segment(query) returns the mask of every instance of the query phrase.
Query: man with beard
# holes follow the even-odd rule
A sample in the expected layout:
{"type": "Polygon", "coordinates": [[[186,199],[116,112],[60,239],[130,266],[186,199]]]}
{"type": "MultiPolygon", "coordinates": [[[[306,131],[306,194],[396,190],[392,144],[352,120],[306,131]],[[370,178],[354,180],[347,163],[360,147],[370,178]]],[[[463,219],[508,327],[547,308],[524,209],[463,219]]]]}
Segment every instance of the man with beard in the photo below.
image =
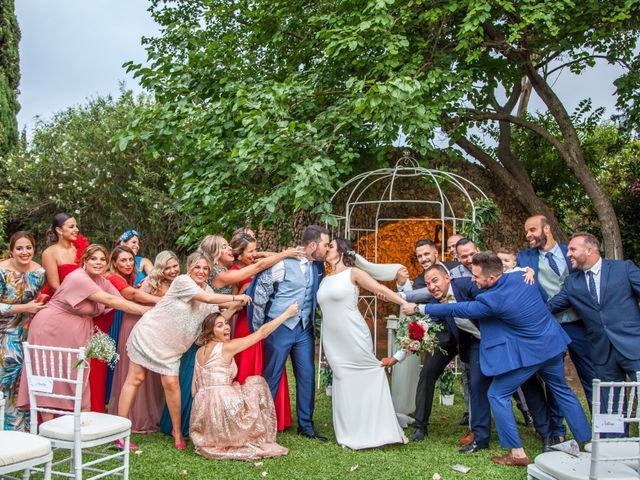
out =
{"type": "Polygon", "coordinates": [[[591,430],[579,401],[566,383],[562,358],[570,339],[548,311],[535,286],[527,285],[519,273],[503,273],[502,261],[493,252],[484,252],[474,255],[472,266],[473,281],[482,292],[476,296],[476,301],[425,305],[425,314],[443,317],[451,316],[479,320],[481,339],[479,356],[482,373],[489,377],[494,376],[488,391],[488,396],[501,444],[505,448],[510,448],[511,452],[503,456],[491,458],[494,463],[513,466],[526,466],[531,462],[523,449],[514,418],[510,397],[525,380],[538,373],[550,388],[577,441],[584,442],[591,438],[591,430]]]}
{"type": "MultiPolygon", "coordinates": [[[[457,319],[445,316],[430,319],[440,325],[441,330],[436,333],[437,341],[433,354],[427,356],[420,372],[416,393],[416,404],[413,441],[421,441],[428,433],[428,425],[433,403],[436,382],[447,366],[455,357],[458,353],[458,334],[457,319]]],[[[430,301],[435,303],[471,300],[478,290],[473,285],[470,278],[459,278],[452,282],[446,269],[442,264],[434,264],[426,269],[425,278],[431,297],[430,301]]],[[[486,400],[486,415],[488,428],[484,429],[486,434],[479,437],[481,443],[460,453],[471,453],[488,447],[490,428],[489,406],[486,400]]],[[[381,364],[386,367],[391,366],[404,358],[407,352],[401,351],[396,353],[394,357],[382,359],[381,364]]],[[[406,304],[412,307],[408,310],[403,308],[404,314],[411,315],[418,312],[418,306],[414,304],[406,304]]],[[[467,359],[468,351],[460,351],[461,358],[467,359]]],[[[471,324],[472,328],[477,332],[477,327],[471,324]]]]}
{"type": "Polygon", "coordinates": [[[597,377],[604,381],[624,381],[627,376],[636,380],[636,372],[640,370],[640,350],[638,346],[640,338],[640,309],[638,302],[640,295],[640,269],[630,261],[601,259],[599,248],[599,242],[593,235],[586,233],[577,233],[572,236],[568,248],[568,256],[574,269],[573,273],[566,278],[561,291],[547,303],[552,313],[561,312],[572,306],[588,327],[588,338],[597,377]]]}
{"type": "MultiPolygon", "coordinates": [[[[534,215],[526,220],[524,227],[527,240],[531,248],[517,253],[518,266],[533,268],[535,275],[535,281],[545,302],[561,291],[565,279],[575,271],[567,255],[567,245],[559,244],[555,239],[549,223],[546,217],[542,215],[534,215]]],[[[592,384],[595,372],[584,322],[569,305],[565,310],[557,310],[555,317],[571,340],[568,349],[572,361],[575,366],[583,388],[590,409],[591,408],[592,390],[592,384]]],[[[552,433],[555,443],[563,438],[566,431],[556,403],[552,396],[547,391],[551,413],[552,433]]],[[[536,405],[530,406],[532,410],[542,406],[536,405]]]]}
{"type": "Polygon", "coordinates": [[[409,280],[409,274],[407,268],[402,268],[398,270],[396,277],[397,291],[404,292],[420,289],[424,289],[426,285],[424,276],[427,269],[432,265],[438,262],[438,252],[434,243],[429,239],[419,239],[415,245],[415,252],[416,258],[423,270],[420,274],[415,277],[411,283],[409,280]]]}

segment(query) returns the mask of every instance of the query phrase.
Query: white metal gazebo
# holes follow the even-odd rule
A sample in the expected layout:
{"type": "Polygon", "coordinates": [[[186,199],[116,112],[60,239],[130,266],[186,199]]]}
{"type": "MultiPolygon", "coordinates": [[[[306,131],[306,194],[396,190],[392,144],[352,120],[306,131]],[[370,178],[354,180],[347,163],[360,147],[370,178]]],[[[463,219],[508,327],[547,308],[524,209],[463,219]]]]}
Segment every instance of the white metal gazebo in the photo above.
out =
{"type": "MultiPolygon", "coordinates": [[[[476,221],[476,200],[488,198],[477,185],[464,177],[455,173],[423,167],[406,153],[397,162],[395,167],[383,168],[362,173],[347,181],[331,198],[335,210],[339,201],[344,207],[332,214],[335,225],[333,231],[334,235],[350,239],[354,243],[366,247],[367,254],[360,252],[367,260],[375,263],[379,262],[378,235],[380,229],[389,224],[410,221],[424,222],[436,227],[441,236],[440,240],[432,238],[436,244],[440,244],[441,258],[444,258],[446,247],[445,232],[456,233],[467,223],[476,221]]],[[[375,296],[363,295],[360,300],[365,316],[372,319],[374,340],[377,337],[377,302],[375,296]]]]}

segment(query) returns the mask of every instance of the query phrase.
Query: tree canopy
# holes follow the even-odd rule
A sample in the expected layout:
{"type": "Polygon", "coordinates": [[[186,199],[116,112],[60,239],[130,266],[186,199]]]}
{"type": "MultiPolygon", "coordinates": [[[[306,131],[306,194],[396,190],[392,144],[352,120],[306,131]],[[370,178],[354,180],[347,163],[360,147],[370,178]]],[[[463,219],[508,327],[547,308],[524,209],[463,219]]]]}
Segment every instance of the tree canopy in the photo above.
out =
{"type": "Polygon", "coordinates": [[[619,104],[634,118],[639,66],[635,53],[640,2],[630,1],[444,0],[354,0],[306,2],[298,0],[172,1],[155,0],[150,9],[162,32],[159,37],[147,39],[148,66],[129,64],[129,68],[154,95],[156,106],[133,122],[119,143],[122,149],[135,137],[149,142],[157,151],[176,156],[183,168],[175,186],[182,210],[190,217],[185,241],[193,240],[212,227],[218,229],[248,218],[268,224],[283,220],[300,208],[319,214],[330,211],[329,197],[345,176],[358,170],[364,157],[373,164],[383,161],[379,152],[402,136],[419,154],[431,151],[436,134],[446,132],[450,141],[484,164],[530,212],[543,211],[553,217],[553,211],[537,195],[525,168],[513,152],[511,127],[515,125],[530,130],[556,149],[590,199],[599,218],[607,254],[621,255],[620,231],[610,200],[586,165],[580,141],[570,115],[548,81],[550,74],[563,67],[578,72],[593,65],[596,57],[625,66],[625,73],[617,82],[619,104]],[[542,98],[556,127],[551,131],[513,112],[529,87],[542,98]],[[498,149],[487,148],[470,136],[470,128],[496,121],[501,132],[498,149]]]}
{"type": "MultiPolygon", "coordinates": [[[[41,246],[54,214],[64,211],[76,217],[82,230],[91,240],[111,248],[122,231],[133,228],[141,232],[141,244],[157,249],[173,248],[181,230],[182,223],[173,206],[169,191],[172,182],[173,162],[166,158],[154,158],[148,154],[145,142],[134,141],[125,152],[116,151],[113,137],[131,121],[133,112],[143,110],[150,105],[145,97],[135,98],[131,91],[122,91],[119,98],[101,97],[89,99],[85,104],[58,112],[49,120],[37,120],[30,143],[6,156],[4,174],[0,179],[0,190],[4,204],[8,231],[28,230],[36,236],[41,246]]],[[[142,252],[150,255],[155,252],[142,252]]]]}

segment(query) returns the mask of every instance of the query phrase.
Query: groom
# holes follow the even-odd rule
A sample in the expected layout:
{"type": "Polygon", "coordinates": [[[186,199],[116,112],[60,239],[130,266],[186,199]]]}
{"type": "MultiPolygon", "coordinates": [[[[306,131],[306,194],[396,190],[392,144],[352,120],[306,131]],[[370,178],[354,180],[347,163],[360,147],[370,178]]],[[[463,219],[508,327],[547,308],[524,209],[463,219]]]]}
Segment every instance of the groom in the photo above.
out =
{"type": "Polygon", "coordinates": [[[254,332],[263,324],[279,316],[293,303],[297,303],[300,307],[298,315],[287,320],[263,341],[263,375],[275,399],[287,358],[291,355],[296,383],[296,408],[298,420],[298,434],[310,438],[326,441],[326,437],[316,434],[313,423],[313,413],[315,397],[314,378],[314,357],[315,349],[314,332],[315,312],[317,303],[316,294],[320,282],[325,275],[324,262],[328,252],[330,240],[328,230],[322,226],[312,225],[307,227],[303,233],[300,243],[304,251],[304,257],[286,259],[255,276],[253,281],[246,293],[254,298],[248,310],[248,322],[254,332]]]}

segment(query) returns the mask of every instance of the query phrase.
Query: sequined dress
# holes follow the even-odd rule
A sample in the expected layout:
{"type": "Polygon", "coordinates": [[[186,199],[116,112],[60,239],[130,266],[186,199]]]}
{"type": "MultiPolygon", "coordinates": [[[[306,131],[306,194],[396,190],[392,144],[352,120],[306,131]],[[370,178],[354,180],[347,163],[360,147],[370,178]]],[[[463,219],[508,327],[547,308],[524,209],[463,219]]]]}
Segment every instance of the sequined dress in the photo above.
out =
{"type": "Polygon", "coordinates": [[[222,355],[223,343],[217,343],[203,366],[197,358],[195,365],[192,391],[194,395],[190,424],[190,434],[196,453],[208,458],[220,459],[251,460],[286,455],[289,450],[276,443],[276,419],[274,405],[270,390],[262,376],[250,376],[242,385],[232,381],[238,371],[234,360],[227,362],[222,355]]]}
{"type": "Polygon", "coordinates": [[[28,272],[21,272],[0,268],[0,390],[3,394],[6,402],[5,409],[4,430],[11,430],[24,431],[28,423],[28,411],[18,409],[16,404],[23,364],[23,354],[21,342],[26,340],[29,314],[14,314],[9,311],[11,305],[24,304],[34,300],[44,285],[45,279],[45,270],[41,268],[28,272]]]}
{"type": "MultiPolygon", "coordinates": [[[[163,375],[178,376],[181,356],[189,349],[199,335],[204,318],[209,314],[217,311],[217,306],[192,300],[194,296],[203,291],[189,275],[179,275],[172,283],[164,297],[151,309],[144,314],[132,330],[127,343],[127,352],[131,360],[147,369],[163,375]]],[[[206,286],[204,292],[213,293],[210,287],[206,286]]]]}

